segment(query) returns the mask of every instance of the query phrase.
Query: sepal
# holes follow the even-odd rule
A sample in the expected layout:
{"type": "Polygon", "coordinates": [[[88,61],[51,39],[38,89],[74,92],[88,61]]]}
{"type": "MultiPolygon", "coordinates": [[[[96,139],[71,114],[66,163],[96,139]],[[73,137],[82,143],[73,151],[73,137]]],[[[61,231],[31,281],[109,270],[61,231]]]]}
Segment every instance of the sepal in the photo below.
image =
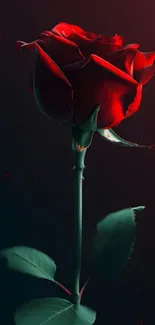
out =
{"type": "Polygon", "coordinates": [[[97,132],[106,140],[114,144],[122,146],[131,147],[144,148],[151,149],[155,149],[155,145],[141,145],[136,143],[130,142],[122,138],[115,132],[111,129],[97,129],[97,132]]]}
{"type": "Polygon", "coordinates": [[[85,122],[79,125],[80,128],[84,130],[88,130],[95,131],[97,130],[97,116],[100,109],[100,105],[96,105],[94,109],[88,117],[85,122]]]}

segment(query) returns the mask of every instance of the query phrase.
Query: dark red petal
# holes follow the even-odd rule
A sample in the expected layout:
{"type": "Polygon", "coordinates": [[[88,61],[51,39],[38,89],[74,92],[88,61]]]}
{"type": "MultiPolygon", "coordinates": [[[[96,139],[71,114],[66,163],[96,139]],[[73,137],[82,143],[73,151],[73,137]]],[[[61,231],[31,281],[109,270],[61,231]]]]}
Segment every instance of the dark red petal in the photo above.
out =
{"type": "Polygon", "coordinates": [[[125,40],[123,36],[120,36],[117,34],[114,35],[109,37],[106,37],[106,43],[112,43],[116,45],[122,46],[125,42],[125,40]]]}
{"type": "Polygon", "coordinates": [[[81,60],[77,62],[70,64],[64,66],[62,70],[65,72],[65,71],[69,72],[67,71],[74,71],[78,70],[82,68],[88,63],[89,59],[84,58],[84,59],[81,60]]]}
{"type": "Polygon", "coordinates": [[[127,110],[126,115],[126,117],[128,117],[135,113],[139,108],[141,102],[142,94],[142,85],[139,84],[136,89],[135,95],[132,101],[130,101],[131,96],[132,95],[129,91],[128,97],[127,95],[126,101],[127,99],[129,103],[130,102],[130,103],[127,110]]]}
{"type": "Polygon", "coordinates": [[[56,35],[51,32],[47,33],[43,33],[39,36],[43,39],[44,43],[44,48],[49,56],[60,66],[62,66],[76,62],[84,58],[78,46],[73,42],[60,36],[56,35]]]}
{"type": "Polygon", "coordinates": [[[40,38],[43,38],[48,36],[52,36],[54,34],[50,31],[45,31],[40,34],[40,38]]]}
{"type": "Polygon", "coordinates": [[[98,55],[100,57],[104,59],[107,59],[110,54],[116,51],[121,49],[121,46],[116,44],[110,43],[106,43],[105,38],[105,37],[101,36],[103,37],[98,37],[88,42],[82,42],[79,46],[82,53],[85,57],[87,57],[92,54],[98,55]]]}
{"type": "Polygon", "coordinates": [[[62,79],[69,87],[72,87],[65,75],[63,73],[53,60],[46,54],[38,44],[35,44],[36,46],[37,53],[40,59],[48,69],[48,70],[52,72],[52,74],[54,74],[58,79],[62,79]]]}
{"type": "Polygon", "coordinates": [[[98,114],[98,128],[108,128],[119,124],[121,120],[125,118],[126,111],[128,110],[128,106],[132,103],[136,95],[138,84],[135,80],[125,73],[119,69],[108,62],[100,58],[95,55],[91,55],[88,63],[84,65],[84,67],[79,70],[65,72],[71,82],[74,90],[74,115],[75,121],[79,124],[84,121],[91,112],[96,105],[100,105],[100,110],[98,114]]]}
{"type": "Polygon", "coordinates": [[[18,50],[27,48],[25,49],[27,49],[31,51],[34,51],[35,47],[36,49],[36,44],[41,45],[43,44],[43,41],[39,39],[38,40],[28,43],[21,41],[17,41],[16,44],[16,49],[18,50]]]}
{"type": "Polygon", "coordinates": [[[107,60],[117,67],[123,71],[128,74],[132,77],[133,77],[133,67],[134,59],[136,55],[136,51],[132,49],[128,49],[128,48],[124,50],[117,51],[109,56],[109,60],[107,60]]]}
{"type": "Polygon", "coordinates": [[[99,56],[104,59],[109,60],[109,57],[112,55],[118,56],[126,50],[132,49],[134,50],[138,48],[139,46],[139,44],[127,44],[123,46],[120,45],[116,43],[109,43],[107,42],[107,38],[104,36],[100,37],[99,37],[89,42],[82,43],[80,46],[80,49],[84,56],[86,57],[90,55],[90,54],[94,54],[99,56]]]}
{"type": "Polygon", "coordinates": [[[148,66],[139,71],[135,74],[135,79],[136,77],[137,82],[143,85],[145,84],[151,79],[155,72],[155,65],[151,65],[153,66],[148,66]]]}
{"type": "Polygon", "coordinates": [[[134,61],[134,69],[135,73],[138,71],[140,71],[145,67],[149,66],[153,64],[155,60],[155,52],[148,52],[144,53],[139,51],[138,50],[134,61]]]}
{"type": "Polygon", "coordinates": [[[61,22],[52,29],[52,32],[62,36],[74,42],[78,45],[79,45],[84,42],[87,42],[98,37],[100,35],[95,33],[90,32],[86,32],[81,28],[78,26],[69,24],[62,22],[61,22]]]}
{"type": "MultiPolygon", "coordinates": [[[[125,54],[124,63],[125,68],[124,71],[132,77],[133,77],[133,65],[134,59],[136,54],[135,51],[131,50],[127,50],[125,54]]],[[[120,67],[121,69],[121,64],[120,67]]]]}
{"type": "Polygon", "coordinates": [[[49,118],[63,122],[71,119],[72,115],[72,87],[70,83],[66,77],[60,69],[56,64],[41,48],[37,43],[36,48],[37,52],[35,65],[34,70],[34,94],[38,105],[42,113],[49,118]]]}
{"type": "Polygon", "coordinates": [[[60,35],[64,36],[65,38],[69,38],[73,32],[80,33],[78,34],[83,34],[84,32],[84,30],[78,26],[65,23],[66,22],[62,22],[58,24],[52,29],[52,32],[58,33],[60,35]]]}
{"type": "Polygon", "coordinates": [[[130,76],[109,62],[95,55],[91,55],[91,60],[94,61],[95,65],[97,65],[101,68],[105,69],[118,77],[125,80],[131,82],[129,83],[137,84],[137,82],[130,76]]]}
{"type": "Polygon", "coordinates": [[[141,52],[145,58],[146,64],[145,66],[149,66],[153,64],[155,60],[155,52],[144,52],[146,53],[142,52],[141,52]]]}
{"type": "Polygon", "coordinates": [[[16,41],[16,49],[18,50],[22,49],[20,48],[25,45],[26,44],[28,44],[22,41],[16,41]]]}
{"type": "Polygon", "coordinates": [[[132,50],[136,49],[135,50],[139,48],[139,44],[135,43],[131,43],[133,44],[127,44],[122,47],[122,49],[134,49],[132,50]]]}
{"type": "Polygon", "coordinates": [[[153,64],[155,60],[155,52],[150,52],[142,53],[144,52],[137,51],[137,52],[134,62],[134,71],[136,72],[141,70],[145,67],[149,66],[153,64]]]}
{"type": "Polygon", "coordinates": [[[106,83],[106,86],[102,94],[103,98],[103,110],[105,106],[104,101],[105,101],[104,96],[106,99],[106,107],[104,111],[100,111],[98,117],[98,124],[100,128],[102,124],[104,129],[115,127],[120,124],[120,123],[123,119],[128,117],[136,112],[139,108],[141,102],[142,92],[142,86],[137,84],[134,88],[132,84],[128,85],[122,84],[122,85],[117,82],[116,83],[111,81],[106,83]],[[111,88],[111,91],[109,91],[109,88],[111,88]]]}
{"type": "Polygon", "coordinates": [[[139,70],[140,70],[145,67],[146,63],[146,61],[145,56],[141,53],[143,52],[137,51],[136,54],[134,61],[134,67],[133,67],[135,72],[139,70]]]}

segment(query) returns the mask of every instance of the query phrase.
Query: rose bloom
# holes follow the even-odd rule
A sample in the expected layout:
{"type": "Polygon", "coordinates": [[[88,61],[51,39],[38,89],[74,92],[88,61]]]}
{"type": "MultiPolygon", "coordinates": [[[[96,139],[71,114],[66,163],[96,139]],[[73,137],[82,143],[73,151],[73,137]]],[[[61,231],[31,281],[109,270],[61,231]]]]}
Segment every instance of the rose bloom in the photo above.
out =
{"type": "Polygon", "coordinates": [[[141,102],[142,92],[143,85],[149,81],[155,72],[155,66],[153,65],[155,58],[155,52],[151,52],[143,53],[138,50],[139,44],[126,44],[122,36],[115,35],[110,37],[90,32],[86,32],[78,26],[72,25],[65,23],[60,23],[51,30],[43,32],[38,39],[30,43],[26,43],[21,41],[17,41],[18,48],[26,48],[35,52],[35,60],[32,80],[33,82],[33,90],[36,101],[41,112],[49,118],[64,123],[68,123],[73,126],[78,125],[82,125],[98,104],[100,107],[97,117],[97,129],[107,129],[117,126],[120,122],[134,113],[138,110],[141,102]]]}

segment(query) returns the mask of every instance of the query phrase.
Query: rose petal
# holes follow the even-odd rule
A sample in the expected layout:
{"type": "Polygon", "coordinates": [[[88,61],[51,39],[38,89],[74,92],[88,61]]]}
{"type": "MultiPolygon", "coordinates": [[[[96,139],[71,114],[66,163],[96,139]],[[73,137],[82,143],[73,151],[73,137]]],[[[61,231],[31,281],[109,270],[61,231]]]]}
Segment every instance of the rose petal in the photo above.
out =
{"type": "Polygon", "coordinates": [[[52,36],[54,34],[50,31],[45,31],[40,34],[40,38],[43,38],[44,40],[44,37],[52,36]]]}
{"type": "Polygon", "coordinates": [[[17,50],[21,49],[22,48],[26,48],[31,51],[33,51],[36,45],[36,43],[40,45],[51,58],[60,66],[61,66],[73,63],[81,60],[85,58],[84,57],[81,52],[79,48],[75,43],[60,36],[56,35],[51,32],[50,31],[48,35],[46,31],[46,33],[43,33],[40,35],[41,39],[28,43],[22,41],[18,41],[16,42],[16,46],[17,50]]]}
{"type": "Polygon", "coordinates": [[[134,62],[134,69],[135,73],[138,71],[142,70],[145,67],[149,66],[153,64],[155,60],[155,52],[145,52],[147,53],[138,51],[137,52],[134,62]]]}
{"type": "Polygon", "coordinates": [[[125,43],[125,40],[123,36],[119,36],[118,34],[113,35],[115,36],[111,36],[107,38],[108,42],[111,43],[121,46],[125,43]]]}
{"type": "Polygon", "coordinates": [[[78,33],[83,35],[84,31],[83,29],[78,26],[69,24],[64,22],[62,22],[58,24],[52,29],[52,32],[55,32],[59,34],[60,35],[64,36],[65,38],[69,38],[73,33],[74,32],[78,33]]]}
{"type": "Polygon", "coordinates": [[[36,45],[37,44],[41,46],[43,45],[43,41],[39,39],[36,39],[38,40],[28,43],[21,41],[16,41],[16,49],[18,50],[25,49],[25,48],[31,51],[33,51],[35,49],[36,45]]]}
{"type": "MultiPolygon", "coordinates": [[[[126,68],[122,71],[124,71],[132,77],[133,77],[133,64],[135,56],[136,55],[135,51],[129,50],[128,49],[124,55],[125,55],[124,62],[124,66],[126,68]]],[[[120,63],[120,67],[121,69],[121,65],[120,63]]]]}
{"type": "Polygon", "coordinates": [[[91,59],[95,64],[95,65],[100,67],[101,68],[105,69],[118,77],[125,80],[131,82],[129,83],[137,84],[137,83],[132,77],[128,75],[124,72],[109,62],[95,55],[90,55],[91,59]]]}
{"type": "Polygon", "coordinates": [[[83,68],[89,61],[89,59],[87,58],[85,58],[77,62],[71,64],[65,65],[62,69],[63,72],[66,72],[79,70],[83,68]]]}
{"type": "Polygon", "coordinates": [[[98,34],[90,32],[86,32],[81,28],[78,26],[69,24],[62,22],[61,22],[52,29],[52,32],[62,36],[74,42],[78,45],[84,42],[87,42],[93,39],[94,39],[100,35],[101,34],[98,34]]]}
{"type": "Polygon", "coordinates": [[[122,49],[135,49],[135,50],[139,48],[139,44],[135,43],[131,43],[133,44],[127,44],[122,47],[122,49]]]}
{"type": "Polygon", "coordinates": [[[136,51],[132,49],[128,48],[119,51],[117,51],[110,56],[109,57],[108,61],[110,62],[117,67],[123,71],[128,74],[132,77],[133,77],[133,69],[134,59],[136,55],[136,51]]]}
{"type": "Polygon", "coordinates": [[[96,105],[100,105],[101,108],[98,114],[98,128],[108,128],[119,124],[121,120],[125,118],[126,111],[136,95],[138,84],[135,80],[125,73],[119,69],[108,62],[100,58],[95,55],[91,55],[88,63],[84,65],[84,67],[79,70],[75,71],[66,71],[66,75],[72,84],[74,91],[74,117],[76,122],[80,125],[87,117],[91,112],[96,105]],[[127,95],[128,100],[124,101],[127,95]]]}
{"type": "Polygon", "coordinates": [[[99,56],[104,59],[109,61],[109,58],[113,55],[118,56],[126,50],[132,49],[135,50],[139,47],[139,44],[127,44],[123,46],[119,45],[121,44],[113,43],[109,43],[107,42],[107,38],[104,36],[100,37],[99,37],[89,42],[83,43],[80,45],[80,49],[81,51],[85,57],[89,56],[90,54],[94,54],[99,56]]]}
{"type": "Polygon", "coordinates": [[[115,127],[119,125],[122,120],[128,117],[136,112],[139,108],[141,102],[142,92],[142,86],[137,84],[137,86],[130,84],[131,85],[126,85],[122,83],[122,85],[117,82],[113,82],[111,81],[106,83],[105,91],[103,91],[103,106],[104,112],[100,111],[98,115],[98,125],[100,128],[102,124],[104,129],[115,127]],[[105,101],[104,96],[106,99],[106,103],[104,104],[105,101]],[[112,90],[108,92],[109,88],[112,90]]]}
{"type": "Polygon", "coordinates": [[[25,45],[26,44],[28,44],[22,41],[16,41],[16,49],[18,50],[22,49],[20,48],[25,45]]]}
{"type": "Polygon", "coordinates": [[[155,52],[141,52],[145,58],[146,64],[145,66],[149,66],[153,64],[155,60],[155,52]]]}
{"type": "Polygon", "coordinates": [[[136,71],[140,70],[145,67],[146,63],[146,61],[145,57],[142,52],[138,51],[137,50],[136,55],[134,61],[134,71],[136,71]]]}
{"type": "Polygon", "coordinates": [[[34,70],[34,95],[41,112],[49,118],[56,120],[58,120],[63,122],[71,119],[72,115],[72,87],[67,78],[56,64],[41,48],[37,43],[36,45],[36,60],[34,70]]]}
{"type": "Polygon", "coordinates": [[[83,59],[84,58],[78,46],[73,42],[60,36],[56,35],[51,32],[47,35],[43,33],[40,35],[44,42],[44,48],[47,54],[60,66],[62,66],[76,62],[83,59]]]}
{"type": "Polygon", "coordinates": [[[97,37],[94,39],[88,42],[84,42],[79,45],[81,51],[84,56],[87,57],[92,54],[94,54],[104,59],[108,58],[109,55],[116,51],[121,49],[121,46],[113,43],[106,43],[106,40],[104,36],[100,37],[97,37]]]}
{"type": "Polygon", "coordinates": [[[139,71],[135,74],[135,78],[137,81],[139,83],[143,85],[145,84],[151,79],[155,72],[155,65],[151,65],[153,66],[148,66],[139,71]]]}

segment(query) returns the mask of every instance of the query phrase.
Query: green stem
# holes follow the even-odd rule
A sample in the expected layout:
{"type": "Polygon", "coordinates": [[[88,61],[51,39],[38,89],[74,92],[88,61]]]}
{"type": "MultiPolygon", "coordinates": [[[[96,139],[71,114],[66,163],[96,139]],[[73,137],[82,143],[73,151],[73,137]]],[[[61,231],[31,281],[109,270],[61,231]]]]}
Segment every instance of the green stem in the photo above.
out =
{"type": "Polygon", "coordinates": [[[73,170],[74,168],[75,189],[75,234],[74,239],[75,237],[74,246],[74,275],[73,279],[72,298],[72,302],[76,304],[80,303],[80,287],[79,289],[80,281],[81,264],[82,246],[82,185],[84,165],[84,160],[86,152],[87,149],[81,150],[79,146],[73,151],[74,153],[74,165],[73,170]]]}

